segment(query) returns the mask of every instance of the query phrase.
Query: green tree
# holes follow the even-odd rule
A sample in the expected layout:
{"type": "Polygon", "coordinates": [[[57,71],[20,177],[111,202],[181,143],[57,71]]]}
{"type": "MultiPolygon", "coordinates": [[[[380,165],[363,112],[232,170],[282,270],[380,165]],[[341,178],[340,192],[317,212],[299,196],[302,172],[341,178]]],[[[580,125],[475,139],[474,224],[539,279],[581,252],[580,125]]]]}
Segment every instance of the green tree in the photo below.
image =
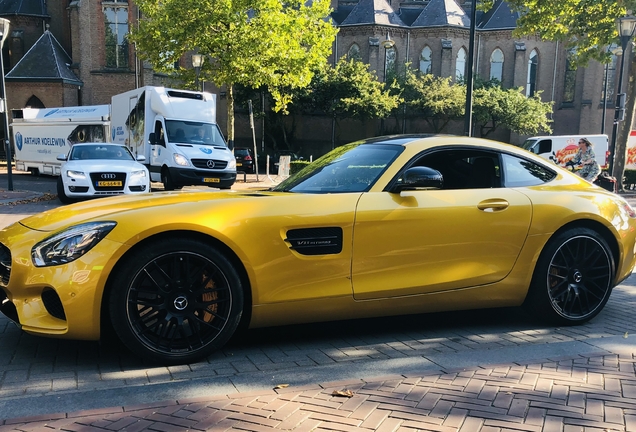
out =
{"type": "MultiPolygon", "coordinates": [[[[567,48],[572,48],[574,53],[573,60],[580,65],[586,65],[589,59],[596,59],[602,62],[608,62],[610,57],[606,47],[619,42],[616,27],[616,20],[636,10],[636,0],[508,0],[509,4],[522,13],[518,23],[517,35],[528,34],[538,34],[542,39],[563,41],[567,48]]],[[[623,188],[623,176],[628,135],[632,128],[636,95],[636,64],[632,55],[627,93],[628,99],[626,121],[622,122],[617,135],[613,171],[619,182],[619,189],[623,188]]]]}
{"type": "MultiPolygon", "coordinates": [[[[349,118],[360,120],[383,118],[387,117],[400,103],[400,97],[384,89],[384,84],[378,81],[376,75],[369,71],[369,65],[355,59],[349,59],[342,57],[335,66],[325,65],[315,71],[311,83],[305,88],[287,89],[292,97],[292,101],[284,112],[269,110],[266,114],[266,124],[267,134],[273,142],[275,148],[283,148],[294,149],[293,141],[297,117],[303,115],[324,114],[337,121],[349,118]]],[[[256,94],[242,89],[241,94],[249,98],[256,98],[256,94]]],[[[274,98],[270,93],[269,100],[274,103],[274,98]]]]}
{"type": "Polygon", "coordinates": [[[459,84],[453,84],[450,77],[443,78],[428,74],[423,74],[419,71],[414,71],[407,66],[405,73],[399,75],[405,78],[397,78],[398,85],[401,89],[401,93],[409,116],[423,118],[435,133],[442,132],[451,120],[460,119],[464,114],[465,108],[466,86],[459,84]]]}
{"type": "Polygon", "coordinates": [[[254,88],[267,87],[274,97],[276,110],[284,110],[291,101],[292,95],[289,90],[306,86],[310,83],[314,72],[328,57],[337,31],[328,20],[330,9],[330,0],[316,0],[309,2],[297,0],[135,0],[143,16],[137,29],[132,32],[131,40],[136,43],[141,57],[149,61],[156,70],[173,74],[191,84],[194,72],[190,69],[176,71],[171,67],[183,54],[195,50],[209,57],[201,69],[201,77],[220,86],[225,85],[227,89],[228,119],[227,137],[230,141],[234,141],[234,85],[239,84],[254,88]]]}
{"type": "Polygon", "coordinates": [[[526,97],[523,88],[504,89],[498,85],[482,85],[473,91],[473,113],[474,123],[480,127],[480,136],[486,137],[500,127],[504,127],[516,133],[523,135],[536,135],[540,132],[550,133],[551,129],[548,114],[552,113],[552,102],[541,102],[540,92],[531,97],[526,97]]]}
{"type": "Polygon", "coordinates": [[[307,89],[302,99],[306,106],[315,108],[337,119],[353,118],[363,120],[387,117],[401,102],[399,95],[393,94],[384,88],[384,84],[378,81],[376,74],[369,71],[369,65],[355,59],[349,59],[342,57],[334,67],[325,67],[317,74],[312,86],[307,89]]]}

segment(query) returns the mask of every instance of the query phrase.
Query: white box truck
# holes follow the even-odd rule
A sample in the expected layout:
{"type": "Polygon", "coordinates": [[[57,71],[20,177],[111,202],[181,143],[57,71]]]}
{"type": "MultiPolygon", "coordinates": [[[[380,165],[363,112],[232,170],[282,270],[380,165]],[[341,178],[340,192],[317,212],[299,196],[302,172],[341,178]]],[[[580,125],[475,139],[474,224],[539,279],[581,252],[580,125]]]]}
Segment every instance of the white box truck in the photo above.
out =
{"type": "Polygon", "coordinates": [[[596,156],[596,159],[602,168],[608,168],[608,135],[594,134],[592,135],[570,135],[548,136],[537,136],[526,139],[522,146],[525,149],[557,164],[563,166],[572,159],[578,150],[578,142],[580,138],[587,138],[593,145],[593,150],[596,156]]]}
{"type": "Polygon", "coordinates": [[[228,149],[223,136],[216,122],[216,96],[206,92],[199,92],[147,86],[113,96],[111,106],[111,141],[127,145],[134,154],[145,156],[152,182],[162,182],[167,191],[190,185],[205,185],[228,190],[236,180],[236,162],[233,153],[228,149]]]}
{"type": "Polygon", "coordinates": [[[11,127],[15,151],[16,170],[29,171],[35,174],[59,175],[61,163],[57,158],[60,153],[68,153],[73,144],[83,142],[105,142],[110,135],[109,105],[96,105],[94,106],[66,107],[40,109],[28,108],[12,110],[12,118],[11,127]]]}

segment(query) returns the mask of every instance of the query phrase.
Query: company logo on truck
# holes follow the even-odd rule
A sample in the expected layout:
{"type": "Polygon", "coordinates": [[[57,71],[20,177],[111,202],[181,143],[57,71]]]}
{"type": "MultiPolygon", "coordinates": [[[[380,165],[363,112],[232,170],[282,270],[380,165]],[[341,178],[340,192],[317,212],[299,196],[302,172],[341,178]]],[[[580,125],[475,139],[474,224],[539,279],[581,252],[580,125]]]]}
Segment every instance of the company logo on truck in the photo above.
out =
{"type": "Polygon", "coordinates": [[[18,150],[22,150],[23,144],[23,138],[21,133],[19,131],[15,136],[15,143],[18,150]]]}

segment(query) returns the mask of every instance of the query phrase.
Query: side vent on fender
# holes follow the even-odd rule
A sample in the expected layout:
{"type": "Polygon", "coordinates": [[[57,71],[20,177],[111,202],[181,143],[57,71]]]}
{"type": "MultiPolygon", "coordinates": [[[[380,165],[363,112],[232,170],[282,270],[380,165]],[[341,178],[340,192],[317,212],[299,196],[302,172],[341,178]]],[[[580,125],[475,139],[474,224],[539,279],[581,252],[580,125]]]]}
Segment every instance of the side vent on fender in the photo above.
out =
{"type": "Polygon", "coordinates": [[[323,228],[292,229],[287,232],[287,237],[285,240],[291,244],[290,248],[303,255],[314,255],[337,254],[342,251],[343,237],[343,230],[339,227],[327,227],[323,228]]]}

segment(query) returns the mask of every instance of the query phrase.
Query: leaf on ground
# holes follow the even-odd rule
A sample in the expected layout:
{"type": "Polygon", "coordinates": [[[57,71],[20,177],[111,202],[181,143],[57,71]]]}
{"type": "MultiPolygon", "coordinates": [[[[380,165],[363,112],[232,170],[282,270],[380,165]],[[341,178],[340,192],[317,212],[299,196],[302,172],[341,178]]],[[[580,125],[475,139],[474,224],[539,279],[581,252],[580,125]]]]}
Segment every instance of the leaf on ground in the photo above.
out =
{"type": "Polygon", "coordinates": [[[280,389],[289,387],[289,384],[279,384],[275,386],[274,389],[280,389]]]}
{"type": "Polygon", "coordinates": [[[333,391],[332,396],[347,397],[353,397],[353,395],[354,395],[352,391],[347,389],[343,389],[345,390],[337,390],[333,391]]]}

